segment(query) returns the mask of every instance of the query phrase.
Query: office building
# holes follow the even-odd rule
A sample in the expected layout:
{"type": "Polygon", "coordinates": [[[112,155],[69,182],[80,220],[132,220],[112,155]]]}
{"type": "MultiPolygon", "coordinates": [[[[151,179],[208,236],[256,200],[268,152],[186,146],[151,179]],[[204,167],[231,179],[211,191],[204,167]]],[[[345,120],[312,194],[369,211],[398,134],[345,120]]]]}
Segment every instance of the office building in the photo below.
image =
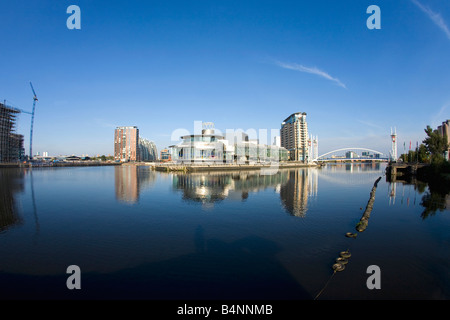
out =
{"type": "Polygon", "coordinates": [[[308,131],[305,112],[298,112],[293,114],[292,114],[282,122],[281,127],[280,133],[281,141],[281,146],[288,150],[289,154],[289,160],[296,161],[304,162],[305,163],[309,161],[308,135],[308,131]]]}
{"type": "Polygon", "coordinates": [[[347,159],[354,158],[359,158],[358,154],[353,151],[350,151],[346,152],[345,156],[347,159]]]}
{"type": "Polygon", "coordinates": [[[135,126],[126,126],[124,127],[118,127],[115,129],[114,144],[114,159],[117,161],[126,162],[135,161],[139,161],[139,129],[135,126]]]}
{"type": "Polygon", "coordinates": [[[171,161],[171,155],[169,149],[165,149],[161,150],[161,155],[160,157],[161,161],[165,162],[170,161],[171,161]]]}

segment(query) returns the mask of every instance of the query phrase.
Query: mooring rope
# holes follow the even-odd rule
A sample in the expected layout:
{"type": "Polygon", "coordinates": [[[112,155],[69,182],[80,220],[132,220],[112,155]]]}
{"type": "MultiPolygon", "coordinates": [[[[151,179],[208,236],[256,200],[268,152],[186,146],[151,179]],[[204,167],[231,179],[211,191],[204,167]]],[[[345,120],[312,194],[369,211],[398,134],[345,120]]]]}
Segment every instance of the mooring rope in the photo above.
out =
{"type": "MultiPolygon", "coordinates": [[[[318,293],[315,297],[314,300],[317,300],[319,296],[323,293],[326,288],[331,281],[334,276],[334,275],[339,271],[335,270],[333,272],[326,283],[325,284],[324,286],[318,293]]],[[[350,250],[351,244],[346,251],[344,252],[349,252],[350,250]]]]}
{"type": "MultiPolygon", "coordinates": [[[[379,177],[375,182],[373,187],[371,191],[369,201],[366,206],[366,210],[364,212],[362,220],[365,216],[366,221],[370,216],[370,212],[372,211],[375,194],[378,183],[381,179],[383,177],[379,177]],[[365,215],[368,214],[368,216],[365,215]]],[[[322,294],[329,284],[334,276],[337,272],[337,271],[341,271],[345,269],[337,270],[335,268],[333,272],[324,286],[318,293],[315,297],[314,300],[318,299],[318,297],[322,294]]],[[[346,258],[346,257],[342,255],[342,253],[348,253],[348,259],[351,255],[349,251],[350,251],[351,244],[350,243],[347,250],[343,252],[341,252],[341,257],[346,258]]],[[[365,227],[361,230],[357,228],[357,231],[360,232],[365,230],[365,227]]]]}
{"type": "Polygon", "coordinates": [[[318,300],[317,299],[322,293],[326,288],[335,274],[336,274],[337,271],[335,270],[329,278],[325,285],[319,292],[314,299],[314,300],[318,300]]]}

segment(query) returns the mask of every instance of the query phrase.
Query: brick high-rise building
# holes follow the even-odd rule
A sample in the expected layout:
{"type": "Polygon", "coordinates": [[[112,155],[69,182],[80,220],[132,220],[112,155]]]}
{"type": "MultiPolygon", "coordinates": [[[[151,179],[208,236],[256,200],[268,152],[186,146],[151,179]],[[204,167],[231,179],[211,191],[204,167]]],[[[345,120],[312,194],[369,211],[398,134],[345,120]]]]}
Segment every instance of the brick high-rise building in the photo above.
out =
{"type": "Polygon", "coordinates": [[[281,146],[288,150],[289,154],[289,160],[297,161],[308,162],[308,156],[309,152],[308,143],[308,131],[306,119],[306,113],[297,112],[297,113],[292,114],[282,122],[280,132],[281,142],[281,146]]]}
{"type": "Polygon", "coordinates": [[[135,126],[127,126],[125,127],[118,127],[115,129],[114,142],[114,159],[122,162],[139,161],[139,129],[135,126]]]}

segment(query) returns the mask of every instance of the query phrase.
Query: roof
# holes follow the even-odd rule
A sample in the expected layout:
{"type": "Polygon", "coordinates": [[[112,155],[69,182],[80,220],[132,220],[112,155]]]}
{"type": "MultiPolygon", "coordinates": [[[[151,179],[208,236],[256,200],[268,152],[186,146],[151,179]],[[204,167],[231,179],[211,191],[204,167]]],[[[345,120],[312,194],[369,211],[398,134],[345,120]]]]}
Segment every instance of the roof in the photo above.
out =
{"type": "Polygon", "coordinates": [[[290,115],[290,116],[286,118],[283,122],[286,122],[288,119],[297,114],[306,115],[306,112],[297,112],[290,115]]]}

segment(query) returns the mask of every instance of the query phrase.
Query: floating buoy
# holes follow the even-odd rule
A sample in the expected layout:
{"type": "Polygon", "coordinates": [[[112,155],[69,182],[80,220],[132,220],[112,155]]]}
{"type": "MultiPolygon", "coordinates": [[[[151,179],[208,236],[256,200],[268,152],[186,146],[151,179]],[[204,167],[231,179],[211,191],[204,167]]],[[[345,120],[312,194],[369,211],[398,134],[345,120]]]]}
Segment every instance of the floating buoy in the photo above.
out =
{"type": "Polygon", "coordinates": [[[346,264],[348,263],[348,259],[342,257],[338,257],[336,260],[336,263],[340,263],[345,265],[346,264]]]}
{"type": "Polygon", "coordinates": [[[340,254],[341,257],[347,259],[351,257],[351,256],[350,252],[346,251],[342,251],[340,254]]]}
{"type": "Polygon", "coordinates": [[[356,238],[357,234],[355,233],[348,232],[344,235],[347,237],[354,238],[356,238]]]}
{"type": "Polygon", "coordinates": [[[340,263],[335,263],[333,266],[333,270],[337,271],[341,271],[345,269],[345,268],[344,264],[340,263]]]}

